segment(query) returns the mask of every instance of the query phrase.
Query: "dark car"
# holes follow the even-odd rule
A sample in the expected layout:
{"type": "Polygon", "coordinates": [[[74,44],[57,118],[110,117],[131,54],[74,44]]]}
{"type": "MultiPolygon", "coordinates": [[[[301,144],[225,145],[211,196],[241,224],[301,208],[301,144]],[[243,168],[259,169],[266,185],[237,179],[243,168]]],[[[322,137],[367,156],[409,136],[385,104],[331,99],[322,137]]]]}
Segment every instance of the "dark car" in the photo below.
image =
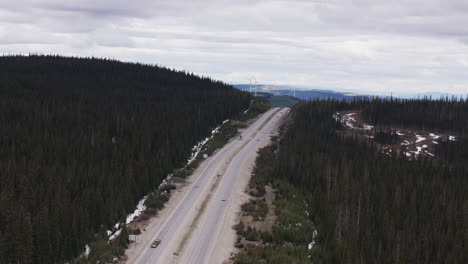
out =
{"type": "Polygon", "coordinates": [[[151,245],[151,248],[155,248],[158,247],[158,246],[161,242],[162,241],[158,239],[154,241],[153,241],[151,245]]]}

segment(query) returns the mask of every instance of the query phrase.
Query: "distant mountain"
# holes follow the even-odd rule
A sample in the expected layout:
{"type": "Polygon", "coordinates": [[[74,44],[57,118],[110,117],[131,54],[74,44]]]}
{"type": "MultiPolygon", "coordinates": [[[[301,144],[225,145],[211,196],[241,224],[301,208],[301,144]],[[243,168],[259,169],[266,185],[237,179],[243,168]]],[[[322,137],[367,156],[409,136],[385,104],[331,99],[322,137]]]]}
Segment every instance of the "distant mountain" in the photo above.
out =
{"type": "MultiPolygon", "coordinates": [[[[252,91],[263,92],[270,93],[277,96],[292,96],[298,98],[302,100],[309,100],[319,98],[325,99],[326,98],[332,98],[341,100],[344,99],[352,99],[358,97],[367,97],[371,95],[365,95],[357,94],[349,92],[339,92],[330,90],[320,89],[313,89],[297,88],[290,86],[268,85],[261,84],[252,86],[252,91]]],[[[248,91],[250,88],[250,84],[239,84],[233,85],[239,89],[248,91]]]]}
{"type": "MultiPolygon", "coordinates": [[[[358,97],[372,97],[376,96],[381,97],[389,97],[391,94],[382,95],[384,94],[376,94],[358,90],[348,89],[343,89],[331,90],[326,88],[318,87],[295,86],[285,85],[271,85],[259,84],[251,86],[254,92],[256,87],[258,92],[267,92],[276,95],[287,95],[294,96],[294,90],[296,97],[302,100],[308,100],[318,98],[352,99],[358,97]]],[[[450,98],[454,97],[461,98],[468,98],[468,94],[459,94],[439,92],[427,92],[423,93],[392,93],[394,98],[408,99],[413,98],[422,98],[426,97],[436,99],[447,97],[450,98]]],[[[239,89],[248,91],[250,87],[249,83],[233,85],[239,89]]]]}
{"type": "Polygon", "coordinates": [[[291,107],[300,102],[302,100],[298,98],[290,95],[276,95],[271,93],[258,91],[256,97],[261,97],[270,101],[272,107],[291,107]]]}
{"type": "Polygon", "coordinates": [[[434,92],[427,92],[425,93],[416,93],[400,94],[396,94],[393,96],[400,98],[420,98],[429,97],[433,99],[445,98],[446,97],[450,98],[454,97],[461,98],[467,98],[468,94],[456,94],[452,93],[434,92]]]}

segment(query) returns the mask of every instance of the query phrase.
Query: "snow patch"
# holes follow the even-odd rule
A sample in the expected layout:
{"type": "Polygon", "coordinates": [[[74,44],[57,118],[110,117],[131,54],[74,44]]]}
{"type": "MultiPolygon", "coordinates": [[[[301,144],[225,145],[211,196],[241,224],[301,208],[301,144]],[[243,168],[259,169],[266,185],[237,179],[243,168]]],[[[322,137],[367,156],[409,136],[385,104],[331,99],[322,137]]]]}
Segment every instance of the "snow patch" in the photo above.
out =
{"type": "Polygon", "coordinates": [[[428,134],[434,139],[437,139],[441,137],[440,135],[437,135],[433,133],[428,134]]]}
{"type": "Polygon", "coordinates": [[[308,250],[311,250],[314,246],[316,244],[316,240],[315,242],[317,235],[317,230],[314,230],[313,233],[312,241],[308,244],[308,250]]]}
{"type": "Polygon", "coordinates": [[[123,229],[120,229],[116,231],[115,230],[114,234],[112,234],[109,238],[109,240],[114,240],[115,238],[119,236],[122,230],[123,229]]]}
{"type": "Polygon", "coordinates": [[[427,139],[421,136],[416,134],[416,140],[417,138],[416,143],[418,143],[427,139]]]}
{"type": "Polygon", "coordinates": [[[338,111],[337,113],[336,113],[332,116],[336,121],[340,122],[344,125],[351,129],[368,131],[373,130],[374,126],[366,124],[359,125],[356,120],[354,116],[357,113],[350,113],[341,115],[338,111]]]}
{"type": "Polygon", "coordinates": [[[405,141],[400,144],[402,145],[408,145],[411,143],[407,140],[403,140],[405,141]]]}
{"type": "Polygon", "coordinates": [[[401,136],[406,135],[404,134],[399,131],[398,131],[395,133],[399,136],[401,136]]]}
{"type": "Polygon", "coordinates": [[[84,251],[81,255],[81,257],[83,257],[87,258],[89,255],[91,251],[91,250],[88,244],[85,245],[85,249],[84,251]]]}
{"type": "Polygon", "coordinates": [[[416,149],[417,147],[417,151],[414,151],[415,156],[416,155],[419,155],[421,153],[422,147],[417,146],[416,149]]]}
{"type": "Polygon", "coordinates": [[[91,251],[91,250],[88,244],[85,245],[85,250],[82,255],[83,256],[87,258],[89,255],[91,251]]]}
{"type": "Polygon", "coordinates": [[[192,153],[190,157],[187,162],[187,164],[189,164],[193,162],[201,150],[202,148],[210,138],[205,138],[205,139],[201,141],[192,148],[192,153]]]}
{"type": "MultiPolygon", "coordinates": [[[[201,151],[203,147],[208,141],[214,137],[214,135],[218,133],[221,126],[217,126],[211,133],[211,136],[206,138],[195,145],[192,149],[192,153],[190,157],[187,162],[186,166],[192,163],[198,155],[200,151],[201,151]]],[[[224,124],[230,120],[228,119],[222,122],[224,124]]]]}
{"type": "Polygon", "coordinates": [[[456,137],[454,136],[449,136],[449,140],[452,141],[456,141],[456,137]]]}
{"type": "Polygon", "coordinates": [[[137,207],[134,212],[128,215],[126,219],[126,224],[128,225],[135,217],[140,215],[145,209],[146,211],[146,205],[145,207],[144,203],[149,195],[146,195],[138,202],[137,207]]]}
{"type": "Polygon", "coordinates": [[[425,148],[429,147],[426,145],[421,146],[423,147],[417,146],[416,147],[417,150],[415,151],[404,152],[404,154],[408,157],[412,157],[413,153],[415,158],[422,153],[426,154],[433,157],[436,156],[432,153],[431,153],[425,149],[425,148]]]}

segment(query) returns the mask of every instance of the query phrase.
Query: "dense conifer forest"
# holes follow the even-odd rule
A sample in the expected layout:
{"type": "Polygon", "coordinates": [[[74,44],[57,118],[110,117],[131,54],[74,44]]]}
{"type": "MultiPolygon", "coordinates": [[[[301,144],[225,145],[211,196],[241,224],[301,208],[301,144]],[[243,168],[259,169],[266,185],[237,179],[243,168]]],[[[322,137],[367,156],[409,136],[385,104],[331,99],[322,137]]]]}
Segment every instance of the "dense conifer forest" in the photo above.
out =
{"type": "Polygon", "coordinates": [[[71,58],[55,56],[0,56],[0,263],[62,263],[75,257],[83,251],[85,244],[117,222],[122,221],[142,196],[155,189],[172,169],[184,164],[189,157],[191,149],[197,142],[210,135],[211,130],[224,120],[235,117],[249,106],[251,99],[250,95],[223,83],[191,74],[160,67],[91,58],[71,58]]]}
{"type": "MultiPolygon", "coordinates": [[[[466,99],[456,98],[450,98],[446,97],[435,100],[429,98],[417,99],[401,99],[391,98],[387,100],[376,98],[369,100],[355,100],[353,103],[353,109],[361,109],[364,116],[368,122],[377,125],[391,126],[412,127],[434,131],[446,131],[464,133],[468,127],[468,104],[466,99]]],[[[344,107],[350,107],[345,105],[344,107]]]]}
{"type": "MultiPolygon", "coordinates": [[[[247,251],[239,256],[237,263],[259,263],[262,259],[268,263],[279,263],[284,254],[289,254],[300,263],[468,263],[468,142],[466,133],[468,126],[468,101],[451,99],[431,100],[360,99],[348,102],[340,102],[331,100],[302,103],[296,106],[281,138],[277,143],[278,153],[268,164],[272,167],[268,176],[264,176],[277,187],[279,196],[301,197],[310,207],[310,217],[318,232],[315,246],[309,251],[305,242],[297,237],[282,236],[277,232],[262,234],[272,244],[247,251]],[[457,141],[440,140],[435,157],[421,156],[415,160],[401,154],[385,155],[379,151],[372,139],[365,140],[339,132],[344,127],[331,116],[341,110],[361,110],[369,123],[390,126],[428,128],[440,131],[457,132],[457,141]],[[281,185],[284,181],[301,191],[294,196],[281,185]]],[[[292,218],[295,214],[304,215],[304,208],[291,212],[277,223],[278,228],[287,223],[301,222],[292,218]]],[[[309,242],[313,240],[311,230],[302,233],[311,235],[309,242]]],[[[304,202],[297,201],[298,206],[304,202]]]]}

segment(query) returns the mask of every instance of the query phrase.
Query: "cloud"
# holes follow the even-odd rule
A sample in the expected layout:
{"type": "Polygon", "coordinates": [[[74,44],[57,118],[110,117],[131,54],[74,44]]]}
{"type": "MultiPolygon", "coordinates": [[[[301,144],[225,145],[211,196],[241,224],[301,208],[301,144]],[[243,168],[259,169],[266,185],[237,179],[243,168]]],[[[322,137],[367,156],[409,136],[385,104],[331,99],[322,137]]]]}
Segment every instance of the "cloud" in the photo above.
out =
{"type": "Polygon", "coordinates": [[[444,1],[438,0],[402,0],[388,1],[362,0],[321,0],[313,1],[299,0],[279,1],[257,0],[194,0],[190,1],[142,0],[133,1],[113,0],[20,0],[3,3],[0,12],[0,52],[5,53],[24,53],[33,52],[105,57],[163,65],[195,72],[233,83],[245,83],[254,74],[261,83],[304,85],[319,87],[357,89],[379,93],[410,91],[418,92],[433,91],[466,93],[468,89],[468,27],[468,2],[461,0],[444,1]]]}

